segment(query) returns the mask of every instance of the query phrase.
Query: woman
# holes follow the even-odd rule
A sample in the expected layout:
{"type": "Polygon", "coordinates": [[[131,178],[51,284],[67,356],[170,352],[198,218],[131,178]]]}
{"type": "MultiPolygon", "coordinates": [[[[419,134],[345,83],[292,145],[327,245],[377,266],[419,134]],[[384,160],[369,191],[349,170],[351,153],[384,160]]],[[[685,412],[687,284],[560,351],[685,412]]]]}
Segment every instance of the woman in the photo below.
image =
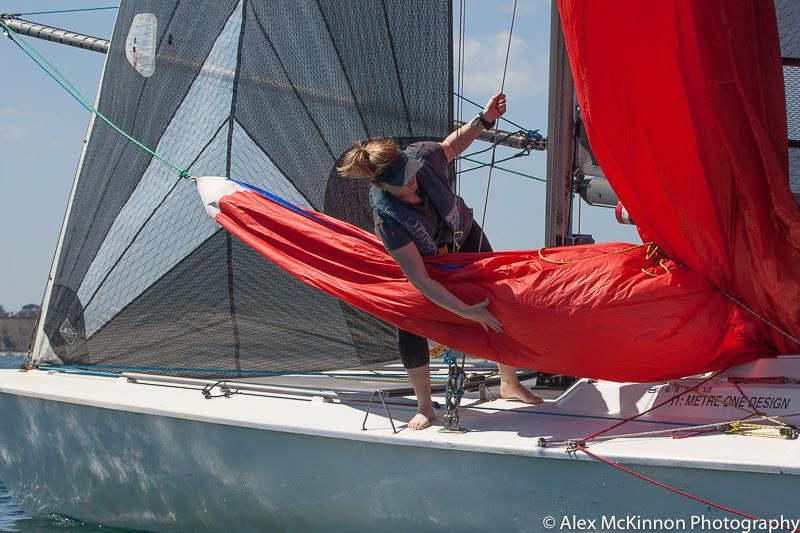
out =
{"type": "MultiPolygon", "coordinates": [[[[357,144],[346,153],[338,170],[344,176],[368,179],[373,186],[370,191],[369,200],[375,216],[375,232],[383,240],[384,246],[414,286],[431,301],[456,314],[479,323],[487,331],[502,332],[502,325],[488,309],[489,299],[474,305],[467,305],[428,275],[422,257],[450,251],[476,252],[492,250],[480,227],[472,218],[472,212],[458,195],[452,192],[446,173],[447,164],[470,145],[483,129],[491,129],[496,120],[506,112],[506,96],[499,92],[489,100],[484,110],[471,122],[464,125],[441,142],[423,142],[412,144],[404,152],[391,140],[374,140],[357,144]]],[[[424,337],[397,329],[398,349],[418,400],[418,411],[407,426],[416,431],[430,426],[435,417],[431,399],[428,342],[424,337]]],[[[543,401],[519,383],[515,368],[500,364],[502,397],[535,404],[543,401]]]]}

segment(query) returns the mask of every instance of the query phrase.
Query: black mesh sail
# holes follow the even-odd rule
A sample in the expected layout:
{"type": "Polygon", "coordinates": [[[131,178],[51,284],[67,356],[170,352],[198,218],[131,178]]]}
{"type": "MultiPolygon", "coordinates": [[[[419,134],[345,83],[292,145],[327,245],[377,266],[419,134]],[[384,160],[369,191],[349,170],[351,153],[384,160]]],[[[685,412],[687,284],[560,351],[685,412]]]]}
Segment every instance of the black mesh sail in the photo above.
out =
{"type": "MultiPolygon", "coordinates": [[[[121,3],[103,76],[98,109],[123,129],[195,175],[222,175],[249,182],[299,205],[322,211],[364,227],[369,227],[365,184],[345,181],[332,169],[354,140],[392,136],[405,142],[446,137],[452,123],[451,10],[450,0],[220,0],[198,9],[196,1],[140,1],[121,3]]],[[[194,186],[99,121],[94,122],[78,177],[42,325],[44,336],[37,355],[43,360],[55,356],[65,363],[152,369],[157,372],[302,371],[358,366],[397,358],[392,328],[348,305],[303,285],[224,232],[204,211],[194,186]]]]}
{"type": "Polygon", "coordinates": [[[794,193],[800,193],[800,4],[795,0],[775,0],[784,70],[789,144],[789,173],[790,185],[794,193]]]}

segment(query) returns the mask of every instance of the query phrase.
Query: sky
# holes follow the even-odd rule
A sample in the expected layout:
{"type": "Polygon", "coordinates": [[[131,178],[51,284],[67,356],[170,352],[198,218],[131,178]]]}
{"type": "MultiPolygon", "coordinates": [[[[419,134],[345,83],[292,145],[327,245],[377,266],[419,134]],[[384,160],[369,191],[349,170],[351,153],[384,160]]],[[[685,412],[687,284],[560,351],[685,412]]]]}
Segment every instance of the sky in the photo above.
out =
{"type": "MultiPolygon", "coordinates": [[[[0,88],[0,198],[4,199],[0,215],[0,303],[10,312],[27,303],[41,303],[90,115],[39,69],[9,39],[0,39],[0,63],[4,71],[0,88]]],[[[547,118],[550,1],[546,0],[519,0],[514,25],[505,86],[508,101],[507,117],[528,129],[538,129],[546,136],[547,118]]],[[[497,170],[493,172],[484,228],[495,250],[540,248],[544,240],[545,183],[497,170]]],[[[466,29],[463,95],[482,104],[500,88],[514,0],[466,0],[466,29]]],[[[34,39],[31,43],[65,74],[85,96],[95,99],[102,68],[103,55],[34,39]]],[[[104,38],[111,36],[116,10],[27,16],[26,19],[104,38]]],[[[633,227],[616,224],[612,210],[581,205],[581,232],[593,234],[597,242],[619,241],[640,242],[633,227]]],[[[0,0],[0,13],[95,7],[116,5],[115,1],[70,0],[64,1],[40,0],[33,2],[0,0]]],[[[484,169],[463,174],[461,193],[474,211],[477,220],[482,220],[488,172],[484,169]]],[[[530,156],[505,162],[502,166],[544,178],[546,173],[546,153],[534,152],[530,156]]],[[[463,119],[471,120],[479,109],[465,102],[463,119]]],[[[499,148],[498,159],[515,153],[499,148]]],[[[489,146],[477,141],[469,152],[489,146]]],[[[458,14],[454,18],[457,38],[458,14]]]]}

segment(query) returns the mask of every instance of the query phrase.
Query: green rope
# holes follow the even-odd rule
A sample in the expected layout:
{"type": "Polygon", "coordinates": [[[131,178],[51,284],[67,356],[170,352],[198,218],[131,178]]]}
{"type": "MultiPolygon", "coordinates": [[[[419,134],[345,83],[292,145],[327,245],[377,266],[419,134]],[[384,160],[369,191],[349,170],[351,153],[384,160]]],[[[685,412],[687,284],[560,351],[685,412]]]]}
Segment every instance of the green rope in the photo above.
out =
{"type": "MultiPolygon", "coordinates": [[[[53,73],[63,82],[62,87],[88,109],[121,135],[152,156],[168,166],[184,178],[190,178],[188,170],[177,165],[144,144],[123,130],[91,104],[75,86],[42,54],[22,37],[0,20],[0,25],[19,46],[36,57],[30,57],[53,78],[53,73]],[[45,64],[50,70],[44,67],[36,58],[45,64]]],[[[498,170],[546,183],[545,179],[503,167],[495,166],[498,170]]],[[[462,156],[462,159],[475,163],[486,164],[485,162],[462,156]]]]}
{"type": "MultiPolygon", "coordinates": [[[[522,176],[531,179],[545,183],[547,180],[542,178],[531,175],[525,173],[502,167],[495,165],[494,168],[510,173],[522,176]]],[[[485,166],[489,166],[489,164],[479,160],[474,159],[467,157],[461,157],[460,159],[466,160],[475,163],[479,163],[485,166]]]]}
{"type": "Polygon", "coordinates": [[[84,106],[99,117],[117,132],[143,150],[168,166],[178,173],[183,178],[190,178],[189,171],[175,164],[154,150],[149,148],[141,142],[130,135],[103,114],[90,103],[83,95],[52,63],[25,39],[0,20],[0,25],[7,32],[14,42],[21,46],[23,50],[33,54],[32,59],[49,74],[51,73],[40,63],[35,59],[37,58],[47,65],[56,76],[66,84],[61,86],[66,90],[84,106]]]}

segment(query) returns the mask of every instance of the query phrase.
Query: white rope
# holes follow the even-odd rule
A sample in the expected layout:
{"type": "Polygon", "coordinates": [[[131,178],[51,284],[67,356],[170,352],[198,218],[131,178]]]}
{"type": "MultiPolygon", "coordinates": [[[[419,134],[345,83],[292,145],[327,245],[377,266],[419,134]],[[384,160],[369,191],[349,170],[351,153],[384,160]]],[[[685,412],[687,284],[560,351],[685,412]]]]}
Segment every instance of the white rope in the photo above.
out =
{"type": "MultiPolygon", "coordinates": [[[[481,233],[479,241],[478,251],[482,250],[481,249],[485,231],[485,223],[491,184],[493,170],[495,163],[495,158],[499,128],[499,117],[495,124],[495,132],[494,137],[495,141],[492,147],[491,161],[489,164],[489,170],[485,195],[481,224],[481,233]]],[[[511,23],[510,27],[504,66],[501,84],[500,93],[503,93],[506,79],[508,62],[510,54],[510,50],[512,38],[517,4],[517,0],[514,0],[511,23]]]]}
{"type": "MultiPolygon", "coordinates": [[[[465,60],[465,49],[466,15],[465,0],[461,0],[459,11],[459,29],[458,52],[457,79],[457,87],[459,96],[463,94],[464,84],[465,60]]],[[[456,158],[456,194],[461,195],[461,182],[460,175],[462,163],[461,159],[456,158]]],[[[456,107],[456,113],[459,121],[463,122],[464,105],[463,98],[458,97],[456,107]]],[[[458,128],[457,135],[459,135],[460,128],[458,128]]],[[[459,250],[455,249],[456,253],[459,250]]]]}

